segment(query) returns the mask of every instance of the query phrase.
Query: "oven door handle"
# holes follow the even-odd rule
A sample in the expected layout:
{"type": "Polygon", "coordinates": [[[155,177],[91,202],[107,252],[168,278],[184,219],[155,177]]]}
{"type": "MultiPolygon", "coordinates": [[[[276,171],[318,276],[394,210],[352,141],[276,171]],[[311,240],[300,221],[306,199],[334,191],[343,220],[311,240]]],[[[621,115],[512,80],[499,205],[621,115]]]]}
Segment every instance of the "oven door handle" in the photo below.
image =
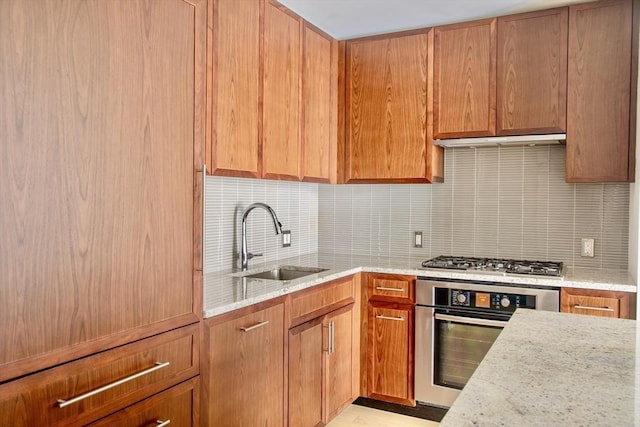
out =
{"type": "Polygon", "coordinates": [[[481,326],[485,326],[498,327],[502,328],[509,322],[503,321],[492,320],[486,319],[474,318],[458,316],[454,316],[436,313],[434,316],[436,320],[450,321],[481,326]]]}

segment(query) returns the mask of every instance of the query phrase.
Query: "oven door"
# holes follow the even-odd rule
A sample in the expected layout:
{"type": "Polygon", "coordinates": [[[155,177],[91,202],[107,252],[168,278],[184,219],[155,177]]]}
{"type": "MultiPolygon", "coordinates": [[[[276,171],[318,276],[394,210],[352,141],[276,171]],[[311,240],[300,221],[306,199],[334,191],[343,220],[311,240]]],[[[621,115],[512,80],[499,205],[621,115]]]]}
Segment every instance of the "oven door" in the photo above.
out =
{"type": "Polygon", "coordinates": [[[495,316],[484,314],[480,315],[471,310],[438,309],[433,307],[417,306],[416,311],[416,326],[415,397],[420,402],[450,407],[488,351],[507,322],[509,316],[501,315],[495,316]]]}

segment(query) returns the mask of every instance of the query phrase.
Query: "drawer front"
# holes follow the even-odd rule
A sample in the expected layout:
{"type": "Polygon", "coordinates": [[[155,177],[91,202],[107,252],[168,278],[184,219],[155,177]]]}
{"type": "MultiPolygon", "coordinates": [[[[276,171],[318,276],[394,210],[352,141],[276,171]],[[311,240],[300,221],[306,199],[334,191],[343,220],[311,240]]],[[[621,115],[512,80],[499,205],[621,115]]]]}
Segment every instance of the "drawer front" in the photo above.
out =
{"type": "Polygon", "coordinates": [[[74,425],[85,424],[116,411],[144,398],[197,375],[199,371],[199,326],[196,324],[139,341],[65,364],[0,386],[0,425],[5,425],[9,419],[12,426],[57,425],[74,425]]]}
{"type": "Polygon", "coordinates": [[[411,276],[368,274],[368,281],[369,299],[374,300],[395,302],[410,303],[414,302],[414,295],[415,277],[411,276]]]}
{"type": "Polygon", "coordinates": [[[198,413],[199,389],[199,378],[194,378],[144,400],[96,422],[89,425],[94,427],[129,426],[133,427],[166,426],[181,426],[186,427],[199,425],[198,413]]]}
{"type": "Polygon", "coordinates": [[[319,287],[303,291],[292,296],[291,305],[291,313],[292,325],[301,323],[329,312],[341,306],[355,301],[354,296],[354,290],[353,277],[350,276],[319,287]]]}
{"type": "Polygon", "coordinates": [[[581,295],[567,295],[563,301],[564,305],[567,307],[564,311],[576,314],[583,314],[601,317],[608,317],[619,318],[619,311],[620,301],[614,297],[605,297],[581,295]]]}

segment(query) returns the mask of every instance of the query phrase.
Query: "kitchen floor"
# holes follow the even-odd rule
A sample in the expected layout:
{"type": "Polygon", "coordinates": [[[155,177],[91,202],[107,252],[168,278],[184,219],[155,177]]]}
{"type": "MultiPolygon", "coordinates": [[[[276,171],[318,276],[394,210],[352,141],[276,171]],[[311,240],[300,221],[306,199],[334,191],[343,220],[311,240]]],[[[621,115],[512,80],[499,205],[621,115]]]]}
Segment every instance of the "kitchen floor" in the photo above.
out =
{"type": "Polygon", "coordinates": [[[422,419],[398,414],[357,405],[351,405],[327,425],[327,427],[360,427],[364,426],[369,427],[437,427],[440,423],[422,419]]]}

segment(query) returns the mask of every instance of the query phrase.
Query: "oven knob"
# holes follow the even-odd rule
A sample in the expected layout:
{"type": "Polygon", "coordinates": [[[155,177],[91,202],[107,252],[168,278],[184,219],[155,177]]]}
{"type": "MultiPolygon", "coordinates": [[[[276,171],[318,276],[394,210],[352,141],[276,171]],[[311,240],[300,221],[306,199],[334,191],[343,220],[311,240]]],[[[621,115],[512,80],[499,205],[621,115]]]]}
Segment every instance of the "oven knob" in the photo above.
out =
{"type": "Polygon", "coordinates": [[[458,293],[456,297],[457,302],[462,304],[466,302],[466,295],[462,293],[458,293]]]}
{"type": "Polygon", "coordinates": [[[510,301],[507,297],[503,297],[500,301],[501,306],[507,308],[505,307],[509,307],[510,303],[510,301]]]}

